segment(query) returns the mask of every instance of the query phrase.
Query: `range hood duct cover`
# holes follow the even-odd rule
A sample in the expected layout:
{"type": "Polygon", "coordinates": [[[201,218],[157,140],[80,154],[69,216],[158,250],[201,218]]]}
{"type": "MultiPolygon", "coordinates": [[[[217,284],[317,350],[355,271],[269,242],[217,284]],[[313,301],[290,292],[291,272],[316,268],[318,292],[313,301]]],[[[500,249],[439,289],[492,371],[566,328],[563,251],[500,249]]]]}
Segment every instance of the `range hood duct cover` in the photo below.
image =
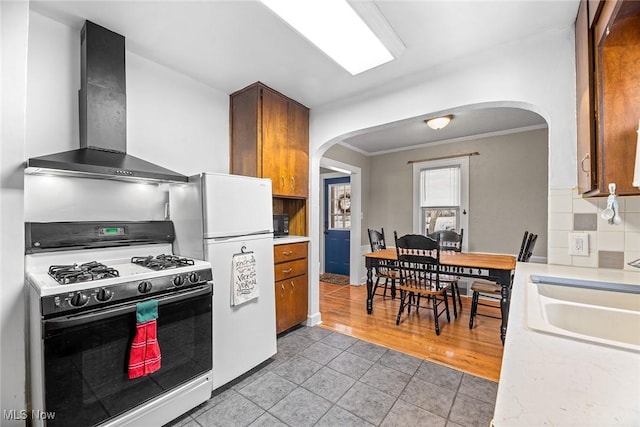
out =
{"type": "Polygon", "coordinates": [[[28,159],[26,173],[40,173],[50,171],[56,173],[85,175],[104,178],[134,180],[138,179],[149,180],[187,182],[188,178],[183,175],[130,155],[126,154],[126,90],[125,37],[89,21],[85,21],[81,34],[81,85],[79,97],[80,149],[28,159]]]}

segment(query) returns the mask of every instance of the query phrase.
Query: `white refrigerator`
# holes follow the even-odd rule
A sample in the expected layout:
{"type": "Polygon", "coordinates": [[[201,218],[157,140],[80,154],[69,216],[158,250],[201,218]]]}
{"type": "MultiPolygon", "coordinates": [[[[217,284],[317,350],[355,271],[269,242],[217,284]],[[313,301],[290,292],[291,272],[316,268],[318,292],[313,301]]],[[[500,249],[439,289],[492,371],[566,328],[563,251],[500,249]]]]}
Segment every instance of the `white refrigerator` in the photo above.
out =
{"type": "Polygon", "coordinates": [[[170,189],[170,215],[176,231],[174,254],[208,260],[212,264],[214,285],[213,306],[213,386],[214,390],[245,373],[274,355],[277,351],[276,342],[272,206],[271,180],[226,174],[203,173],[189,178],[189,184],[171,184],[170,189]]]}

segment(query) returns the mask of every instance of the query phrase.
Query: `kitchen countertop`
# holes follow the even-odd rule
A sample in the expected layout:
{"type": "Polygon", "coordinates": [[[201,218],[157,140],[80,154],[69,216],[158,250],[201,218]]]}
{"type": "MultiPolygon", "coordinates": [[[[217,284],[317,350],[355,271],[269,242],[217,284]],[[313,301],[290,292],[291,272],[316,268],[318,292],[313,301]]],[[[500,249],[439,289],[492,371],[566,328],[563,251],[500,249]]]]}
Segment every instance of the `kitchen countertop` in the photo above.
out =
{"type": "Polygon", "coordinates": [[[280,237],[274,237],[274,245],[288,244],[292,243],[307,242],[311,240],[308,236],[304,236],[288,235],[290,236],[280,237]]]}
{"type": "Polygon", "coordinates": [[[527,327],[526,314],[526,288],[530,274],[559,276],[590,280],[626,283],[640,286],[640,273],[620,270],[583,268],[531,263],[518,263],[515,274],[509,319],[494,417],[494,427],[523,426],[640,426],[640,354],[630,351],[603,346],[535,331],[527,327]]]}

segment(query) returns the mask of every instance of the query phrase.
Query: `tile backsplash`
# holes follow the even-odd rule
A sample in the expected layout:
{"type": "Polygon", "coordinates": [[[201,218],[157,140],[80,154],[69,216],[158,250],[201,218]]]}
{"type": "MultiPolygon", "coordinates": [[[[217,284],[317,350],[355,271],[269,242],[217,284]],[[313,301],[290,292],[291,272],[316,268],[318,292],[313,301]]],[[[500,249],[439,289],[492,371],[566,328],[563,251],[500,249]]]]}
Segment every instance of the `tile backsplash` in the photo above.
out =
{"type": "Polygon", "coordinates": [[[548,251],[548,263],[597,268],[623,268],[629,270],[638,271],[638,269],[628,266],[629,262],[640,258],[640,196],[618,198],[620,213],[623,222],[619,225],[610,224],[599,215],[606,207],[607,197],[591,198],[583,198],[578,194],[576,189],[552,189],[549,194],[548,251]],[[569,255],[569,234],[573,232],[580,232],[587,233],[589,237],[589,256],[584,256],[569,255]]]}

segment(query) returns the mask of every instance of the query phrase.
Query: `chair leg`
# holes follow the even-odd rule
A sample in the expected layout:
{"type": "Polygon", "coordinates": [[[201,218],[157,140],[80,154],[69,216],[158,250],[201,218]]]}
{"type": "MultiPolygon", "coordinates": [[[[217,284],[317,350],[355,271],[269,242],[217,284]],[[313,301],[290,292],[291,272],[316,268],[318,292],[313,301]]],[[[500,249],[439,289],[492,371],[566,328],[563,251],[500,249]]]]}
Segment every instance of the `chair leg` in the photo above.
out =
{"type": "Polygon", "coordinates": [[[384,290],[383,295],[383,299],[386,299],[388,288],[388,283],[389,279],[385,277],[384,290]]]}
{"type": "MultiPolygon", "coordinates": [[[[443,295],[444,299],[445,308],[447,320],[450,324],[450,314],[449,310],[447,293],[446,290],[443,295]]],[[[454,307],[454,314],[456,310],[455,307],[455,300],[453,301],[454,307]]],[[[434,298],[435,299],[436,299],[435,295],[434,298]]]]}
{"type": "MultiPolygon", "coordinates": [[[[435,329],[436,335],[440,335],[440,330],[438,318],[437,304],[437,300],[438,299],[434,298],[432,300],[432,304],[434,316],[435,329]]],[[[445,302],[446,300],[446,295],[445,297],[445,302]]]]}
{"type": "Polygon", "coordinates": [[[400,305],[396,321],[396,325],[399,325],[402,313],[403,313],[405,305],[406,293],[406,291],[402,290],[401,289],[400,296],[400,305]]]}
{"type": "Polygon", "coordinates": [[[460,294],[459,287],[458,283],[456,282],[455,288],[458,300],[459,307],[462,312],[462,303],[460,294]]]}
{"type": "Polygon", "coordinates": [[[379,287],[380,278],[379,275],[376,279],[376,280],[373,291],[373,296],[375,296],[377,292],[378,287],[379,287]]]}
{"type": "Polygon", "coordinates": [[[473,329],[474,323],[474,319],[475,315],[476,315],[478,302],[479,294],[478,292],[474,291],[472,297],[471,313],[470,314],[469,329],[473,329]]]}
{"type": "Polygon", "coordinates": [[[392,278],[391,281],[391,297],[393,301],[396,297],[396,286],[395,279],[392,278]]]}
{"type": "MultiPolygon", "coordinates": [[[[451,293],[453,309],[454,313],[454,316],[457,320],[458,314],[456,299],[455,287],[458,286],[453,282],[451,288],[451,293]]],[[[445,292],[445,299],[447,296],[448,292],[445,292]]]]}

